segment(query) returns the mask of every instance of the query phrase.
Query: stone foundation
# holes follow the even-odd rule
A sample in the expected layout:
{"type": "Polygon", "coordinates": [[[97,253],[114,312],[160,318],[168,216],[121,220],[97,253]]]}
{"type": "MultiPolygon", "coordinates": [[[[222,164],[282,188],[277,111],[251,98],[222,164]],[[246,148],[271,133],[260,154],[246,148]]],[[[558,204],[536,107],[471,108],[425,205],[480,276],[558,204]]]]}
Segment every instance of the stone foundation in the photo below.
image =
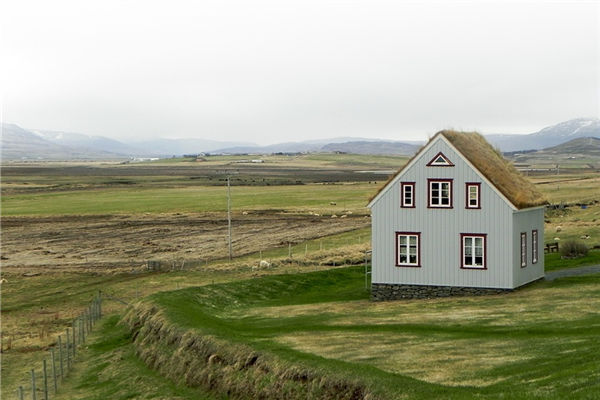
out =
{"type": "Polygon", "coordinates": [[[422,285],[391,284],[375,283],[371,283],[371,301],[383,301],[405,299],[420,299],[459,296],[473,296],[497,294],[505,293],[513,291],[513,289],[483,288],[469,287],[436,286],[422,285]]]}

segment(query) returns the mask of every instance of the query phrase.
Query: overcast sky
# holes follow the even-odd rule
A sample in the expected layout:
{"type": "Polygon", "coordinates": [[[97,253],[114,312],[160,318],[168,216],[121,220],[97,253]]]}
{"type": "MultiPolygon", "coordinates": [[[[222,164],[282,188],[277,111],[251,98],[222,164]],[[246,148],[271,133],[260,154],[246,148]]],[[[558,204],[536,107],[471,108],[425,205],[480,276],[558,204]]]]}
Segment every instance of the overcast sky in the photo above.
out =
{"type": "Polygon", "coordinates": [[[600,1],[475,2],[321,1],[112,1],[48,1],[4,0],[0,7],[2,119],[28,128],[71,131],[128,140],[156,137],[186,137],[266,143],[343,136],[398,139],[422,139],[442,128],[475,129],[485,132],[528,133],[570,118],[600,116],[600,1]]]}

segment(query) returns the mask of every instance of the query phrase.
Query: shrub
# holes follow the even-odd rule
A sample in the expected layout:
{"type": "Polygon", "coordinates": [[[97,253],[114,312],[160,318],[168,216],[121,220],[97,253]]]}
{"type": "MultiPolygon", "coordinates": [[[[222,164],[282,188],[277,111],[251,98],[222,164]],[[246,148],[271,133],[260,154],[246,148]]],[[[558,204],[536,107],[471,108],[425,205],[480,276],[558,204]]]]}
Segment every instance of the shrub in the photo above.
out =
{"type": "Polygon", "coordinates": [[[568,240],[561,244],[560,252],[563,258],[572,258],[581,257],[587,255],[588,249],[586,245],[580,241],[574,240],[568,240]]]}

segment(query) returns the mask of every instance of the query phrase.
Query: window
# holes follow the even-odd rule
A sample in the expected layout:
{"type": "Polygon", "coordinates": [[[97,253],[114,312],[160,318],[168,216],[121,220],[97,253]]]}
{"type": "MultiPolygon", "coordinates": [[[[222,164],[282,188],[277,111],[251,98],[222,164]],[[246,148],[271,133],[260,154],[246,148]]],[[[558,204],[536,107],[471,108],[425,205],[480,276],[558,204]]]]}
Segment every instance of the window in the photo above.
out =
{"type": "Polygon", "coordinates": [[[466,269],[487,269],[486,262],[486,234],[477,234],[463,233],[461,236],[461,268],[466,269]]]}
{"type": "Polygon", "coordinates": [[[420,233],[414,232],[396,232],[396,247],[397,249],[396,266],[420,267],[420,233]]]}
{"type": "Polygon", "coordinates": [[[406,208],[414,208],[415,206],[414,196],[415,190],[415,182],[401,182],[401,207],[406,208]]]}
{"type": "Polygon", "coordinates": [[[477,209],[481,208],[480,205],[480,183],[466,183],[466,203],[465,208],[472,209],[477,209]]]}
{"type": "Polygon", "coordinates": [[[536,264],[538,261],[538,231],[536,230],[532,230],[532,264],[536,264]]]}
{"type": "Polygon", "coordinates": [[[427,165],[428,166],[435,166],[450,167],[455,165],[441,152],[440,152],[435,155],[427,165]]]}
{"type": "Polygon", "coordinates": [[[428,184],[429,188],[428,193],[428,207],[433,208],[452,208],[452,179],[428,179],[428,184]]]}
{"type": "Polygon", "coordinates": [[[527,244],[526,233],[522,231],[521,236],[520,246],[521,258],[521,266],[522,268],[527,266],[527,244]]]}

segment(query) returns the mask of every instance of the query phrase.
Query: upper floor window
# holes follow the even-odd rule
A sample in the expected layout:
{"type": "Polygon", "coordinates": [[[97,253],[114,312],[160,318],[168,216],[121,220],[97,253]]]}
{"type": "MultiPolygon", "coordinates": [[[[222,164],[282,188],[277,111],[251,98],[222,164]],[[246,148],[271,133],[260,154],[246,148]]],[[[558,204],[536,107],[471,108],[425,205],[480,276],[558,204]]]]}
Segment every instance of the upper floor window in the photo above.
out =
{"type": "Polygon", "coordinates": [[[538,231],[533,229],[532,234],[532,264],[536,264],[538,261],[538,231]]]}
{"type": "Polygon", "coordinates": [[[486,234],[461,234],[461,245],[462,251],[461,264],[461,268],[465,268],[486,269],[486,234]]]}
{"type": "Polygon", "coordinates": [[[428,179],[428,207],[433,208],[452,208],[452,179],[428,179]]]}
{"type": "Polygon", "coordinates": [[[401,207],[406,208],[415,208],[415,182],[401,182],[401,207]]]}
{"type": "Polygon", "coordinates": [[[480,183],[466,183],[466,203],[465,207],[472,209],[477,209],[481,208],[480,201],[480,183]]]}
{"type": "Polygon", "coordinates": [[[420,267],[420,233],[416,232],[396,232],[396,266],[420,267]]]}
{"type": "Polygon", "coordinates": [[[521,262],[521,266],[522,268],[527,266],[527,242],[526,233],[522,231],[520,238],[520,252],[521,258],[520,256],[521,262]]]}
{"type": "Polygon", "coordinates": [[[440,152],[435,155],[427,165],[428,166],[442,166],[447,167],[454,166],[454,164],[441,152],[440,152]]]}

